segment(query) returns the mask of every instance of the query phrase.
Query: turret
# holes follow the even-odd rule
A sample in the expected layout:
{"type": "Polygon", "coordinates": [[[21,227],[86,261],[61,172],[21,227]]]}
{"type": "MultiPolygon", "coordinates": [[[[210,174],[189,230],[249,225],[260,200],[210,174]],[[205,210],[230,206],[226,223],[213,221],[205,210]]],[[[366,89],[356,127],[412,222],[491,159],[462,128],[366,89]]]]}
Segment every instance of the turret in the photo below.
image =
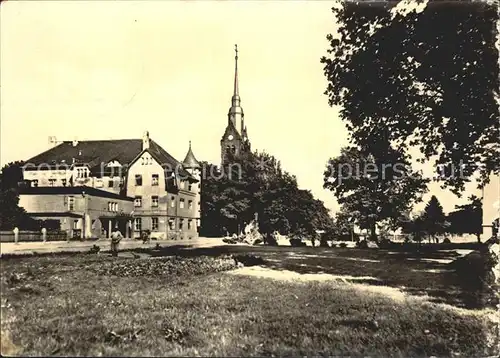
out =
{"type": "Polygon", "coordinates": [[[191,141],[189,141],[189,148],[185,158],[182,164],[183,164],[184,168],[192,173],[194,169],[198,169],[198,171],[201,167],[192,150],[191,145],[191,141]]]}

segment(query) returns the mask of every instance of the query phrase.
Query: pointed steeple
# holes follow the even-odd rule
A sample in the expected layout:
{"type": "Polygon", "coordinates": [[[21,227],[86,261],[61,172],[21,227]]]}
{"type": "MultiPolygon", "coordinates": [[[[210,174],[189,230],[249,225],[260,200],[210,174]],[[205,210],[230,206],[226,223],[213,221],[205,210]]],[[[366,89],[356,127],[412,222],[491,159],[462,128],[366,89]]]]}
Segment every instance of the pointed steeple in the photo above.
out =
{"type": "Polygon", "coordinates": [[[200,167],[200,165],[198,161],[195,157],[192,150],[191,145],[191,141],[189,141],[189,149],[183,162],[183,164],[184,168],[189,169],[199,169],[200,167]]]}
{"type": "Polygon", "coordinates": [[[238,51],[237,44],[235,44],[235,68],[234,83],[233,98],[239,97],[239,93],[238,74],[238,51]]]}
{"type": "Polygon", "coordinates": [[[228,120],[233,123],[234,127],[241,133],[243,129],[243,119],[244,115],[243,110],[241,107],[241,100],[239,94],[238,68],[238,49],[236,44],[235,47],[235,67],[234,82],[233,95],[231,101],[231,106],[228,113],[228,120]],[[237,128],[239,123],[241,128],[237,128]]]}

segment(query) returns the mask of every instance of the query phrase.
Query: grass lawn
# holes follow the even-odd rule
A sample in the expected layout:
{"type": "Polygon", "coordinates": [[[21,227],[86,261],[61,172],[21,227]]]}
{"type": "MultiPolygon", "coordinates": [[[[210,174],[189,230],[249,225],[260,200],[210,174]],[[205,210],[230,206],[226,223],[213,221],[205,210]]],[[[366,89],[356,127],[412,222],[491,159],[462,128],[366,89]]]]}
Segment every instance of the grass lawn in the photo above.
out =
{"type": "MultiPolygon", "coordinates": [[[[449,269],[448,263],[460,255],[452,250],[442,251],[434,251],[418,254],[411,252],[384,250],[344,248],[282,247],[262,246],[246,246],[228,245],[218,247],[187,249],[183,247],[168,247],[151,253],[158,256],[174,254],[182,256],[197,256],[201,255],[216,256],[223,254],[250,254],[257,255],[267,261],[264,265],[269,268],[281,270],[289,270],[301,273],[324,273],[343,276],[354,276],[349,281],[374,285],[383,285],[397,288],[412,295],[423,295],[428,296],[432,302],[451,304],[455,306],[467,308],[483,308],[477,305],[477,292],[470,292],[464,285],[464,281],[449,269]]],[[[139,249],[135,251],[152,252],[149,249],[145,250],[139,249]]]]}
{"type": "MultiPolygon", "coordinates": [[[[221,356],[322,355],[427,356],[484,356],[496,353],[487,348],[487,334],[491,327],[482,316],[472,313],[465,314],[458,311],[414,300],[396,301],[384,296],[360,291],[349,285],[339,282],[317,283],[293,283],[253,277],[238,276],[220,272],[203,275],[162,274],[154,277],[140,272],[127,276],[116,276],[101,268],[119,265],[134,267],[140,262],[158,260],[125,258],[113,259],[105,255],[78,255],[38,257],[2,260],[2,352],[7,344],[16,349],[18,355],[174,356],[216,355],[221,356]],[[15,285],[7,280],[13,273],[22,274],[23,279],[15,285]]],[[[297,250],[280,251],[281,256],[297,250]]],[[[406,272],[414,267],[410,260],[406,272]]],[[[341,249],[332,251],[342,256],[341,249]]]]}

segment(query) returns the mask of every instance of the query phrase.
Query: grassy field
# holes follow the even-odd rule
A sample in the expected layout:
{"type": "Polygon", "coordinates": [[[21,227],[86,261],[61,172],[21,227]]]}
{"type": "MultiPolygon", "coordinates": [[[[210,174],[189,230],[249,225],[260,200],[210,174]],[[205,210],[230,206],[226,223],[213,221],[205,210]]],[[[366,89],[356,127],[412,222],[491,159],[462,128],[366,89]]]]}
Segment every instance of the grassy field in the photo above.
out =
{"type": "MultiPolygon", "coordinates": [[[[253,277],[231,275],[222,272],[200,275],[198,270],[158,272],[154,277],[145,268],[157,260],[145,258],[111,258],[105,255],[65,255],[2,260],[2,354],[8,347],[20,355],[172,356],[221,355],[225,356],[318,355],[434,356],[482,356],[494,354],[487,346],[487,334],[492,328],[482,316],[411,299],[399,301],[378,294],[362,292],[343,282],[313,283],[291,283],[253,277]]],[[[224,251],[258,251],[258,255],[270,260],[266,265],[279,269],[314,270],[304,265],[323,267],[318,271],[347,272],[351,266],[350,275],[369,276],[383,279],[393,277],[392,284],[399,286],[406,272],[406,285],[416,286],[434,285],[438,277],[421,272],[422,264],[411,260],[398,270],[389,263],[388,273],[367,264],[376,260],[377,251],[333,249],[328,252],[310,248],[251,248],[226,247],[217,249],[176,252],[185,256],[197,256],[203,253],[215,256],[224,251]]],[[[435,285],[445,285],[444,281],[435,285]]]]}
{"type": "Polygon", "coordinates": [[[192,249],[170,247],[152,253],[159,256],[165,255],[194,256],[204,255],[215,256],[223,254],[239,254],[243,253],[257,255],[266,260],[264,266],[279,270],[289,270],[301,273],[324,273],[345,276],[356,276],[356,280],[347,279],[345,280],[374,285],[382,285],[397,288],[412,295],[424,295],[429,296],[431,301],[437,303],[446,303],[465,308],[481,308],[476,301],[479,292],[470,292],[464,285],[463,279],[450,270],[448,263],[460,256],[453,250],[431,250],[430,252],[418,254],[414,252],[364,249],[334,248],[321,248],[303,247],[299,248],[260,246],[227,246],[192,249]]]}

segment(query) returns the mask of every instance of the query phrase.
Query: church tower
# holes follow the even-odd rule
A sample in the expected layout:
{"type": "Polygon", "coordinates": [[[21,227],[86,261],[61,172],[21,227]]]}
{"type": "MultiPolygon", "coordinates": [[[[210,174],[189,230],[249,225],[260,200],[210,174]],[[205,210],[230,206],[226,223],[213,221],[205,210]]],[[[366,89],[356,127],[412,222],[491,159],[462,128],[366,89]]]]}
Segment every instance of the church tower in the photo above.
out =
{"type": "Polygon", "coordinates": [[[221,140],[221,161],[222,165],[228,162],[230,152],[233,156],[237,156],[246,151],[250,151],[250,143],[248,139],[247,130],[244,120],[244,113],[241,104],[241,100],[239,94],[238,69],[238,49],[236,44],[235,47],[235,67],[234,82],[233,95],[231,99],[231,106],[228,112],[228,122],[224,133],[221,140]]]}

